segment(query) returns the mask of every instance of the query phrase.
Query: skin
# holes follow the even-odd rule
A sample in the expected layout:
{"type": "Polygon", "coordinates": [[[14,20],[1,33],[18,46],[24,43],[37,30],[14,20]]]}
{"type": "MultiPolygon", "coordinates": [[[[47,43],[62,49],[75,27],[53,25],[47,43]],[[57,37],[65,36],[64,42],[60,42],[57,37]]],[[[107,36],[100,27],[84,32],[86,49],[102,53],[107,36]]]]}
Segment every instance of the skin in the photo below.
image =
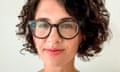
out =
{"type": "MultiPolygon", "coordinates": [[[[80,33],[74,38],[69,40],[63,39],[59,36],[57,31],[56,28],[52,28],[52,30],[49,36],[50,37],[48,37],[44,39],[38,39],[33,36],[34,42],[38,52],[38,54],[42,60],[44,64],[44,68],[38,72],[76,72],[76,70],[74,66],[74,58],[77,52],[79,44],[81,43],[83,37],[81,33],[80,33]],[[55,53],[50,51],[49,53],[48,49],[52,50],[56,49],[54,50],[63,50],[59,52],[55,52],[55,53]]],[[[55,24],[58,23],[61,19],[66,18],[71,18],[71,17],[65,10],[63,6],[56,1],[54,0],[42,0],[39,4],[37,8],[36,15],[35,13],[35,17],[36,21],[38,19],[44,18],[48,19],[48,20],[51,24],[55,24]]]]}

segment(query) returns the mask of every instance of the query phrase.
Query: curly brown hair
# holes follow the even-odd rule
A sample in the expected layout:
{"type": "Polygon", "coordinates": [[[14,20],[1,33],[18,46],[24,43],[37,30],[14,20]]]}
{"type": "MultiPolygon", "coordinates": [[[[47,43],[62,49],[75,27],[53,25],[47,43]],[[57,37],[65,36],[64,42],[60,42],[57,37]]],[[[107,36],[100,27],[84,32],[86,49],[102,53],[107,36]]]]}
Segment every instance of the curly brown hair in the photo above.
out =
{"type": "MultiPolygon", "coordinates": [[[[83,20],[82,31],[84,33],[85,37],[85,39],[79,47],[77,52],[79,57],[85,60],[86,58],[89,59],[89,57],[92,57],[98,53],[101,52],[102,48],[101,46],[107,39],[109,35],[109,27],[108,29],[109,21],[109,14],[105,6],[105,1],[103,0],[58,0],[58,2],[62,3],[62,4],[65,8],[65,9],[68,13],[70,15],[78,20],[78,21],[82,19],[83,20]]],[[[22,45],[26,48],[21,49],[23,50],[28,51],[31,53],[37,54],[37,50],[36,50],[31,31],[29,25],[28,27],[28,22],[29,20],[33,20],[35,16],[36,10],[37,7],[41,0],[27,0],[26,4],[23,7],[21,13],[18,17],[19,18],[21,22],[15,26],[19,27],[18,28],[18,32],[16,34],[21,36],[22,34],[25,37],[26,43],[25,43],[22,45]]]]}

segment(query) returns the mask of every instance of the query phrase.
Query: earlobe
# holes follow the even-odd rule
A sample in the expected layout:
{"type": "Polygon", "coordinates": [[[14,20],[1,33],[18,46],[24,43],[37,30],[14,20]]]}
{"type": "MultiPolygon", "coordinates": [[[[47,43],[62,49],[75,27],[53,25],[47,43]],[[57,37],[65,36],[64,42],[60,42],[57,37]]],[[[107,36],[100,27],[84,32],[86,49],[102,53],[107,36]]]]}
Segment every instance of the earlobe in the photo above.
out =
{"type": "Polygon", "coordinates": [[[86,40],[86,35],[82,33],[78,35],[80,36],[79,37],[81,42],[86,40]]]}
{"type": "Polygon", "coordinates": [[[79,45],[79,48],[81,48],[86,40],[86,36],[84,35],[82,35],[79,45]]]}
{"type": "Polygon", "coordinates": [[[86,37],[83,33],[82,37],[82,41],[85,41],[86,39],[86,37]]]}

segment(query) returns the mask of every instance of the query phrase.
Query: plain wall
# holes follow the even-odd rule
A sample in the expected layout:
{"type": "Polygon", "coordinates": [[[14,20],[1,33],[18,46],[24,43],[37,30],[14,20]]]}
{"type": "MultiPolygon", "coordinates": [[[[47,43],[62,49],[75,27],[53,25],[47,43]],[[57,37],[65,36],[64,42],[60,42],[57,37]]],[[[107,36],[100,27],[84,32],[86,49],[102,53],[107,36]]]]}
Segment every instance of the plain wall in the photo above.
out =
{"type": "MultiPolygon", "coordinates": [[[[22,6],[25,2],[25,0],[0,0],[0,72],[37,72],[41,67],[42,69],[42,63],[38,56],[32,55],[28,53],[25,56],[20,54],[19,52],[22,47],[22,40],[17,40],[20,38],[16,36],[16,24],[20,22],[19,21],[17,17],[20,13],[22,6]]],[[[76,60],[75,64],[78,69],[82,72],[120,72],[120,23],[120,0],[107,0],[106,2],[108,10],[109,10],[111,16],[110,17],[110,27],[113,35],[111,40],[106,42],[103,49],[102,53],[98,56],[90,60],[92,61],[88,62],[84,62],[76,58],[76,60]]]]}

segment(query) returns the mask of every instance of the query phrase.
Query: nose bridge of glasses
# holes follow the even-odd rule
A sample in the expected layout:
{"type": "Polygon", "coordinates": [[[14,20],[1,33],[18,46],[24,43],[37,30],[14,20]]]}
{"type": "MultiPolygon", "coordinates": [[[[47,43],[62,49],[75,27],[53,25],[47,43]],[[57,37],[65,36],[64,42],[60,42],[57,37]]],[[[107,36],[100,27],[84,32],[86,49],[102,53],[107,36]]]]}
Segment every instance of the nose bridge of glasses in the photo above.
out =
{"type": "MultiPolygon", "coordinates": [[[[58,28],[59,24],[50,24],[51,28],[51,30],[50,31],[54,33],[55,33],[60,37],[59,31],[58,28]],[[54,26],[56,30],[54,32],[53,28],[54,26]]],[[[50,34],[51,34],[51,33],[50,32],[50,34]]]]}
{"type": "Polygon", "coordinates": [[[57,31],[58,35],[59,33],[58,32],[58,28],[59,24],[50,24],[51,28],[51,32],[52,30],[52,28],[55,27],[57,31]]]}
{"type": "Polygon", "coordinates": [[[58,25],[59,24],[50,24],[51,27],[56,27],[57,29],[58,25]]]}

